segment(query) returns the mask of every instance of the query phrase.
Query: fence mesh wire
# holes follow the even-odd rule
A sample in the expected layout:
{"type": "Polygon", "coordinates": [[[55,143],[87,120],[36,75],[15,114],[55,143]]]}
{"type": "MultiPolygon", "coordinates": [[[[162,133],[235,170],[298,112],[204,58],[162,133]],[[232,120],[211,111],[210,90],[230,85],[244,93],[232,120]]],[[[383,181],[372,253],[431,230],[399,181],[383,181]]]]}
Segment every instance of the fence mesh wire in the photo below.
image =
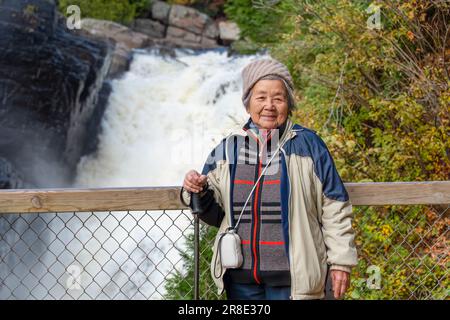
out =
{"type": "MultiPolygon", "coordinates": [[[[192,241],[193,227],[190,211],[186,210],[164,210],[160,211],[146,211],[20,214],[0,214],[0,299],[193,299],[192,241]]],[[[353,270],[351,286],[346,297],[350,299],[449,299],[449,205],[432,206],[354,207],[354,224],[359,260],[358,266],[353,270]]],[[[200,295],[204,299],[224,299],[223,295],[218,297],[209,269],[215,229],[201,225],[200,295]]]]}
{"type": "Polygon", "coordinates": [[[356,234],[356,243],[358,251],[359,262],[352,275],[353,279],[349,293],[349,297],[355,299],[446,299],[450,298],[449,259],[449,205],[441,205],[437,206],[397,206],[375,207],[356,207],[353,224],[356,234]]]}

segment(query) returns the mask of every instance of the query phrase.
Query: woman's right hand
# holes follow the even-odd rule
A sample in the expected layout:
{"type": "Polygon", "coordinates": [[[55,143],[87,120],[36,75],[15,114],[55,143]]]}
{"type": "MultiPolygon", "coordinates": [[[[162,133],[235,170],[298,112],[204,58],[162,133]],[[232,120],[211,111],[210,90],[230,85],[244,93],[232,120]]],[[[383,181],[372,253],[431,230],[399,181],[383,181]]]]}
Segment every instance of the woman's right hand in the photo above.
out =
{"type": "Polygon", "coordinates": [[[188,191],[191,192],[197,193],[201,192],[204,186],[206,185],[207,181],[207,177],[206,175],[202,175],[195,170],[190,170],[185,176],[185,178],[183,184],[183,188],[188,191]]]}

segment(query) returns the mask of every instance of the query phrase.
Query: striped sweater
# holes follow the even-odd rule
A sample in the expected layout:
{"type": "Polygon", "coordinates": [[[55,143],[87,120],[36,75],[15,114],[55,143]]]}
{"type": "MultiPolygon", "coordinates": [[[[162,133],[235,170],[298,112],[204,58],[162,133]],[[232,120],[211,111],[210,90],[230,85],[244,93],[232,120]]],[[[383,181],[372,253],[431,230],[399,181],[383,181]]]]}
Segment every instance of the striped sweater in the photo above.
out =
{"type": "MultiPolygon", "coordinates": [[[[228,269],[227,273],[232,281],[239,283],[265,284],[271,286],[285,286],[290,285],[289,263],[281,223],[280,167],[281,159],[277,153],[258,183],[244,211],[239,224],[238,233],[241,237],[244,260],[241,269],[228,269]]],[[[238,153],[238,159],[235,176],[233,183],[233,225],[236,225],[245,202],[259,176],[269,161],[277,147],[277,142],[283,133],[284,127],[268,132],[259,131],[249,120],[244,127],[248,134],[238,153]]],[[[221,210],[214,202],[213,194],[209,192],[201,198],[205,211],[210,211],[216,206],[216,210],[221,210]]],[[[217,220],[216,225],[221,223],[217,220]]]]}

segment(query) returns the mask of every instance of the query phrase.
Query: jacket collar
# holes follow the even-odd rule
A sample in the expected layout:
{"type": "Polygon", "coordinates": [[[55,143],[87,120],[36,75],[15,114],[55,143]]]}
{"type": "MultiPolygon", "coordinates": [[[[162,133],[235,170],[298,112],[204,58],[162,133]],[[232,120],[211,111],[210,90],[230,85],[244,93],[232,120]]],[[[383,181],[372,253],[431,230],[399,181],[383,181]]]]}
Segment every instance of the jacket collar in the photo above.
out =
{"type": "MultiPolygon", "coordinates": [[[[279,141],[286,141],[292,138],[296,135],[296,132],[300,130],[304,130],[299,126],[294,124],[290,119],[291,118],[287,118],[286,122],[281,126],[278,128],[284,127],[279,141]]],[[[235,135],[240,136],[244,136],[244,137],[248,135],[247,131],[251,128],[251,124],[252,122],[250,117],[245,124],[240,128],[236,129],[230,133],[230,134],[227,138],[235,135]]]]}

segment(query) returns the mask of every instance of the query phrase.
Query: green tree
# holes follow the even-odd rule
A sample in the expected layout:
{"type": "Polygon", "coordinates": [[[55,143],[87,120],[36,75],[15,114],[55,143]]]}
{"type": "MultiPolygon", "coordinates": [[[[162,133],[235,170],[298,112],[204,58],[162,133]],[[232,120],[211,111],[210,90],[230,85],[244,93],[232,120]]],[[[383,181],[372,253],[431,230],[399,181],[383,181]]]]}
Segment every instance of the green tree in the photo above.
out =
{"type": "Polygon", "coordinates": [[[242,38],[248,38],[252,41],[256,42],[261,47],[266,47],[270,44],[277,43],[282,35],[290,32],[289,24],[285,23],[285,16],[288,8],[283,1],[269,0],[263,0],[259,1],[251,0],[232,0],[225,2],[224,11],[228,18],[236,22],[240,28],[242,38]]]}
{"type": "MultiPolygon", "coordinates": [[[[166,293],[165,298],[167,299],[186,300],[194,300],[194,234],[192,233],[185,237],[186,241],[186,250],[180,250],[180,257],[182,258],[183,264],[182,270],[174,270],[173,272],[168,278],[165,284],[166,293]]],[[[217,289],[211,277],[210,270],[210,262],[212,258],[212,247],[217,230],[218,228],[202,226],[200,233],[200,285],[199,289],[200,295],[200,299],[207,300],[225,299],[224,295],[221,296],[217,295],[217,289]]]]}

